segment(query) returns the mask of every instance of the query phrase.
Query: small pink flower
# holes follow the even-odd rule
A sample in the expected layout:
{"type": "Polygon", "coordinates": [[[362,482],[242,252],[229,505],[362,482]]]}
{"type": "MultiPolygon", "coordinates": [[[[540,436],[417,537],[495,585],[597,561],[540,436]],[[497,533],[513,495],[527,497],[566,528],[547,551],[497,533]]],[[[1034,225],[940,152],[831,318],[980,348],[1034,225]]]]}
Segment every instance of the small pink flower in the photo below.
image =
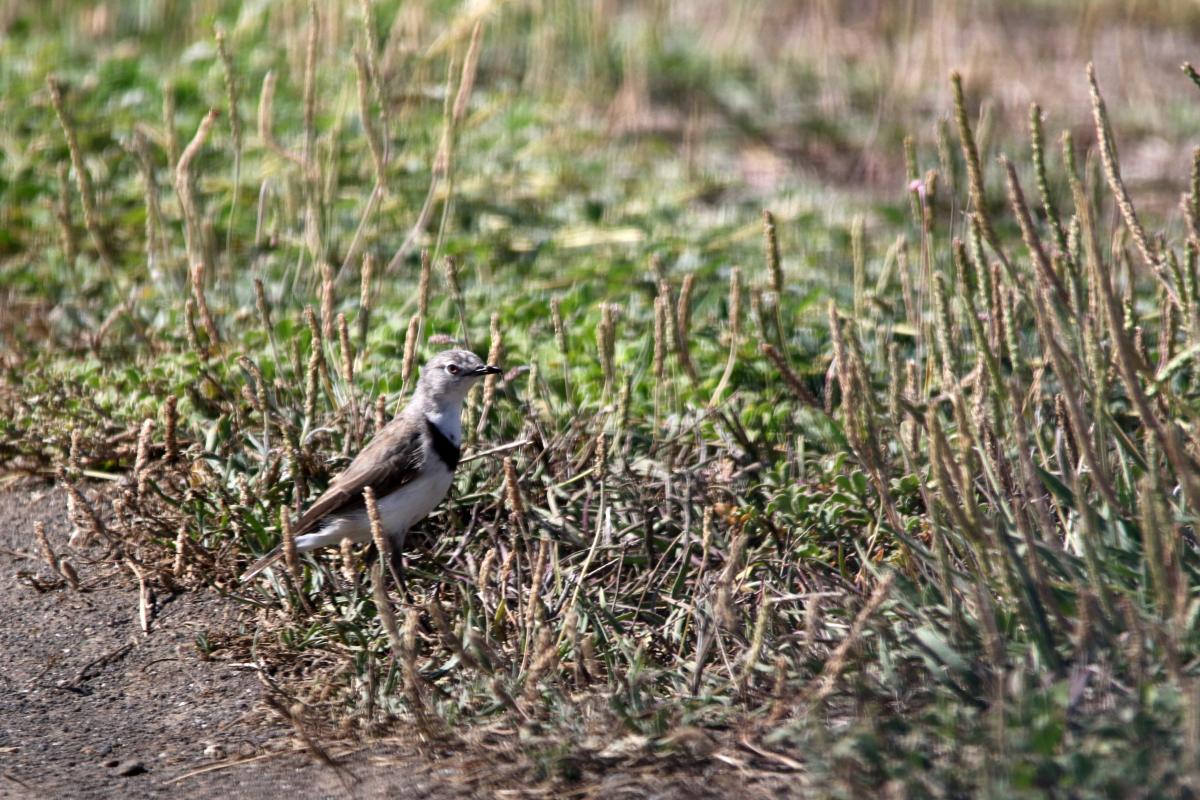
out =
{"type": "Polygon", "coordinates": [[[912,192],[916,192],[921,200],[924,201],[926,197],[926,187],[924,181],[918,178],[911,181],[908,186],[908,191],[912,192]]]}

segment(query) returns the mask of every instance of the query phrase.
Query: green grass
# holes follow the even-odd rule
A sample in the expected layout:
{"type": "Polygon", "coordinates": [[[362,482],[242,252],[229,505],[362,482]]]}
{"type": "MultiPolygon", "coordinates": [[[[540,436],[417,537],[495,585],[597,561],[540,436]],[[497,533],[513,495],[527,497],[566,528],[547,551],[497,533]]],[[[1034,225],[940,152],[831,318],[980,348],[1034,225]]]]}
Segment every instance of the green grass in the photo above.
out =
{"type": "MultiPolygon", "coordinates": [[[[111,510],[95,534],[162,588],[208,585],[245,600],[247,629],[198,639],[201,656],[262,660],[277,690],[352,736],[380,735],[396,724],[506,755],[476,733],[499,721],[519,728],[530,774],[568,783],[606,762],[605,747],[628,742],[682,769],[704,767],[680,733],[700,729],[762,777],[800,765],[806,784],[841,797],[901,789],[914,796],[1173,795],[1194,790],[1200,755],[1195,584],[1197,274],[1194,218],[1161,220],[1162,190],[1147,185],[1158,279],[1114,208],[1112,179],[1082,149],[1090,111],[1048,107],[1044,168],[1032,160],[1023,109],[980,116],[971,80],[963,114],[980,140],[982,183],[968,191],[968,155],[945,78],[915,89],[885,76],[911,40],[947,20],[925,9],[876,23],[877,55],[765,59],[745,33],[726,42],[672,3],[658,16],[552,2],[487,10],[473,91],[460,90],[475,18],[449,4],[374,4],[366,26],[358,5],[320,23],[310,115],[303,100],[310,17],[303,3],[238,14],[236,3],[169,7],[133,3],[98,13],[64,2],[55,18],[17,12],[0,44],[0,465],[82,487],[85,477],[118,479],[95,502],[111,510]],[[417,362],[456,339],[508,366],[490,405],[477,393],[466,412],[467,451],[526,443],[462,465],[453,496],[422,528],[407,556],[407,597],[391,587],[392,635],[377,603],[380,573],[326,552],[242,587],[236,573],[280,539],[279,516],[313,498],[375,429],[376,397],[394,410],[413,385],[404,367],[408,330],[418,331],[417,362]],[[181,151],[211,107],[221,112],[192,162],[195,209],[181,198],[162,109],[170,96],[181,151]],[[90,221],[45,79],[54,73],[92,190],[90,221]],[[1033,214],[1025,232],[994,153],[1008,152],[1033,214]],[[260,88],[276,72],[271,143],[258,130],[260,88]],[[166,459],[167,396],[177,397],[179,458],[166,459]],[[352,51],[372,68],[364,126],[352,51]],[[370,202],[378,178],[367,127],[387,145],[380,199],[370,202]],[[774,213],[780,263],[764,243],[763,207],[774,213]],[[1055,130],[1075,131],[1074,167],[1063,162],[1055,130]],[[427,225],[388,269],[430,196],[427,225]],[[686,331],[674,328],[685,280],[692,283],[686,331]],[[422,250],[430,255],[428,307],[421,315],[422,250]],[[376,264],[364,305],[360,286],[364,254],[376,264]],[[936,170],[924,200],[903,185],[936,170]],[[226,74],[212,31],[224,30],[232,72],[226,74]],[[204,263],[202,286],[189,285],[188,263],[204,263]]],[[[1161,97],[1187,97],[1162,130],[1125,132],[1129,113],[1104,82],[1121,146],[1166,136],[1178,176],[1192,169],[1181,139],[1199,99],[1181,74],[1161,97]]],[[[1188,9],[1161,2],[1147,9],[1146,30],[1186,23],[1188,9]]],[[[816,11],[790,20],[844,34],[852,22],[816,11]]],[[[954,13],[1004,24],[990,5],[962,2],[954,13]]],[[[749,31],[766,31],[754,5],[728,4],[749,31]]],[[[1096,25],[1122,19],[1097,3],[1096,25]]]]}

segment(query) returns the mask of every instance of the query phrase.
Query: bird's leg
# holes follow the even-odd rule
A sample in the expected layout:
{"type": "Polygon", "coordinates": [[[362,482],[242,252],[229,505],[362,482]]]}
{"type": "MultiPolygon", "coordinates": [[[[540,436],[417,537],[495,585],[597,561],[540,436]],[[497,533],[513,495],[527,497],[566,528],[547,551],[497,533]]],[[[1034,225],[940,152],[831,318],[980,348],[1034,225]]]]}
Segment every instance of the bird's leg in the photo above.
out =
{"type": "MultiPolygon", "coordinates": [[[[387,566],[392,576],[394,582],[400,589],[406,601],[410,601],[405,578],[403,558],[401,550],[393,545],[390,561],[387,566]]],[[[368,545],[363,558],[364,565],[369,571],[379,557],[378,549],[373,542],[368,545]]]]}
{"type": "Polygon", "coordinates": [[[410,598],[408,592],[405,577],[403,558],[401,550],[393,546],[389,567],[391,571],[393,579],[407,602],[410,598]]]}

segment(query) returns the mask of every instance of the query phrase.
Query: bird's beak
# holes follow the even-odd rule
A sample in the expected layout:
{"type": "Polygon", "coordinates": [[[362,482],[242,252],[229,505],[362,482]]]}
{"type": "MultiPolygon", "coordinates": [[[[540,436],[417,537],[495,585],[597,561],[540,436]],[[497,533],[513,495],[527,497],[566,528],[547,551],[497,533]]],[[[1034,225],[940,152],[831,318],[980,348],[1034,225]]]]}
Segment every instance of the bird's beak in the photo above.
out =
{"type": "Polygon", "coordinates": [[[502,370],[500,367],[492,365],[485,365],[476,369],[473,374],[478,375],[500,374],[502,370]]]}

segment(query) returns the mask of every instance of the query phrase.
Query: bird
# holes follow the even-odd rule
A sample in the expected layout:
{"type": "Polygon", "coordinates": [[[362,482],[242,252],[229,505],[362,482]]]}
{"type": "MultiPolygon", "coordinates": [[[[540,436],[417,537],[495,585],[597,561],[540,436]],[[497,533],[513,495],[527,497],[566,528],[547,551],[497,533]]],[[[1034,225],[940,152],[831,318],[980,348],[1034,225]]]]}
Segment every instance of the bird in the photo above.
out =
{"type": "MultiPolygon", "coordinates": [[[[370,541],[372,536],[363,493],[370,486],[376,497],[381,525],[396,555],[401,551],[407,531],[433,511],[449,491],[460,456],[462,434],[461,411],[467,392],[481,377],[502,372],[498,366],[488,364],[467,349],[449,349],[436,354],[423,366],[413,395],[404,409],[375,435],[293,526],[297,553],[340,544],[344,538],[356,542],[370,541]]],[[[247,582],[284,557],[282,544],[250,566],[241,576],[240,581],[247,582]]]]}

